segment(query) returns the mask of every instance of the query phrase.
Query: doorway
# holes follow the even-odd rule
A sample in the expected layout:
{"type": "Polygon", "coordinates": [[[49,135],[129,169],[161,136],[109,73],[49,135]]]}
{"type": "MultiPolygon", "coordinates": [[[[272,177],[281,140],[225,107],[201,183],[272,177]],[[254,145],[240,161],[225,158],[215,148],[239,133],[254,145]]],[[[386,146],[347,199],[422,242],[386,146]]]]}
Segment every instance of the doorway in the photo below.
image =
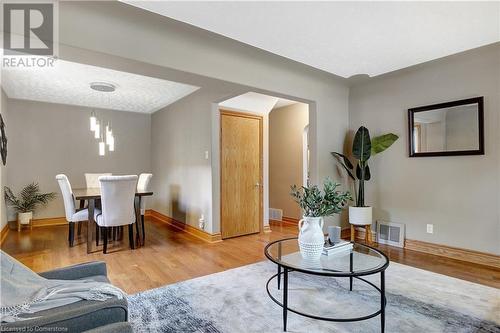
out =
{"type": "Polygon", "coordinates": [[[221,122],[220,144],[221,178],[221,235],[223,239],[261,232],[263,228],[263,193],[262,189],[263,177],[263,116],[225,110],[220,110],[221,122]]]}

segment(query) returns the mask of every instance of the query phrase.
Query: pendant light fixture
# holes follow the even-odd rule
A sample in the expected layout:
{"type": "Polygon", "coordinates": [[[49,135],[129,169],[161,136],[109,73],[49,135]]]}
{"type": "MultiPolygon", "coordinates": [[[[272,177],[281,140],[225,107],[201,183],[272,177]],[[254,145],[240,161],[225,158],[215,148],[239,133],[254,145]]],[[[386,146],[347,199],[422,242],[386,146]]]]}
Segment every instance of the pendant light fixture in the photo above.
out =
{"type": "Polygon", "coordinates": [[[111,132],[111,134],[109,140],[108,142],[107,140],[108,146],[108,148],[110,152],[113,152],[114,150],[114,137],[111,132]]]}
{"type": "Polygon", "coordinates": [[[99,120],[96,120],[96,123],[94,131],[94,137],[97,139],[101,138],[100,137],[100,130],[101,132],[100,124],[99,120]]]}
{"type": "MultiPolygon", "coordinates": [[[[99,156],[105,156],[106,152],[106,145],[111,153],[115,148],[115,142],[111,124],[110,122],[105,123],[101,118],[101,122],[97,117],[96,113],[93,109],[90,116],[90,130],[94,132],[94,138],[99,140],[98,145],[99,156]]],[[[89,84],[91,89],[102,93],[110,93],[115,91],[116,86],[112,84],[104,82],[93,82],[89,84]]],[[[108,106],[111,106],[110,94],[108,94],[108,106]]]]}
{"type": "Polygon", "coordinates": [[[95,131],[97,122],[97,120],[96,116],[95,111],[93,111],[91,112],[90,121],[90,129],[91,131],[95,131]]]}
{"type": "Polygon", "coordinates": [[[99,155],[101,156],[105,156],[105,151],[106,145],[105,146],[104,136],[105,136],[102,132],[101,134],[101,141],[99,143],[99,155]]]}
{"type": "Polygon", "coordinates": [[[99,142],[99,155],[101,156],[105,156],[105,144],[103,140],[99,142]]]}

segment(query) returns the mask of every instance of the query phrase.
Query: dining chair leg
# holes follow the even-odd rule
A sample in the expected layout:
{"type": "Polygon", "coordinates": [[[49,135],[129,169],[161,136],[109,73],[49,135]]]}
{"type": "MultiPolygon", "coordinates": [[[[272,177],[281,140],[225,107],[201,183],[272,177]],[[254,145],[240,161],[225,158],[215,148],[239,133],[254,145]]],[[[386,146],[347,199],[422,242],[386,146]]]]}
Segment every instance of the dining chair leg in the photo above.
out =
{"type": "Polygon", "coordinates": [[[108,229],[107,227],[103,227],[102,229],[103,237],[103,243],[104,241],[103,248],[103,253],[105,254],[107,253],[108,237],[108,229]]]}
{"type": "Polygon", "coordinates": [[[129,224],[128,227],[129,237],[129,241],[130,247],[131,249],[135,249],[134,243],[133,230],[133,224],[129,224]]]}
{"type": "Polygon", "coordinates": [[[78,224],[78,229],[77,233],[79,237],[81,235],[82,223],[84,222],[77,222],[78,224]]]}
{"type": "Polygon", "coordinates": [[[142,244],[144,247],[145,241],[145,216],[143,215],[141,215],[142,232],[142,244]]]}
{"type": "Polygon", "coordinates": [[[73,247],[74,245],[74,224],[75,223],[71,222],[69,224],[69,234],[68,239],[69,237],[69,243],[70,247],[73,247]]]}
{"type": "Polygon", "coordinates": [[[99,225],[96,224],[96,246],[99,246],[100,234],[100,229],[99,225]]]}

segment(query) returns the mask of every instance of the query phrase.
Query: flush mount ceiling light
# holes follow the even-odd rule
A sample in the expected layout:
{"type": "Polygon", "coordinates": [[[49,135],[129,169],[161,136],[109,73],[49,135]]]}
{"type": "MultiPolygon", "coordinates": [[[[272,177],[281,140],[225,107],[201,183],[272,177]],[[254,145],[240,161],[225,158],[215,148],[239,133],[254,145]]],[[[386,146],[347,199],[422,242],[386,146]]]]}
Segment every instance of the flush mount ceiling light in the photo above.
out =
{"type": "Polygon", "coordinates": [[[113,84],[105,82],[94,82],[90,83],[90,88],[96,91],[103,92],[113,92],[116,90],[116,86],[113,84]]]}

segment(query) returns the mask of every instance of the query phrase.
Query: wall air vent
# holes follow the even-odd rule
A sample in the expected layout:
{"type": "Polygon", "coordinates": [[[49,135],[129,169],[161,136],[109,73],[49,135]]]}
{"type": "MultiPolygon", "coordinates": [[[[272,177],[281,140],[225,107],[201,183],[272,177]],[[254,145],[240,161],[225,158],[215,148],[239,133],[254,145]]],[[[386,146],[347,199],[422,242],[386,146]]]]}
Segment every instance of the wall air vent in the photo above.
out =
{"type": "Polygon", "coordinates": [[[403,248],[404,246],[405,229],[405,225],[400,223],[387,222],[383,221],[377,221],[377,242],[381,244],[385,244],[389,245],[403,248]]]}
{"type": "Polygon", "coordinates": [[[282,209],[270,208],[269,209],[269,219],[272,220],[278,221],[282,221],[283,214],[283,210],[282,209]]]}

